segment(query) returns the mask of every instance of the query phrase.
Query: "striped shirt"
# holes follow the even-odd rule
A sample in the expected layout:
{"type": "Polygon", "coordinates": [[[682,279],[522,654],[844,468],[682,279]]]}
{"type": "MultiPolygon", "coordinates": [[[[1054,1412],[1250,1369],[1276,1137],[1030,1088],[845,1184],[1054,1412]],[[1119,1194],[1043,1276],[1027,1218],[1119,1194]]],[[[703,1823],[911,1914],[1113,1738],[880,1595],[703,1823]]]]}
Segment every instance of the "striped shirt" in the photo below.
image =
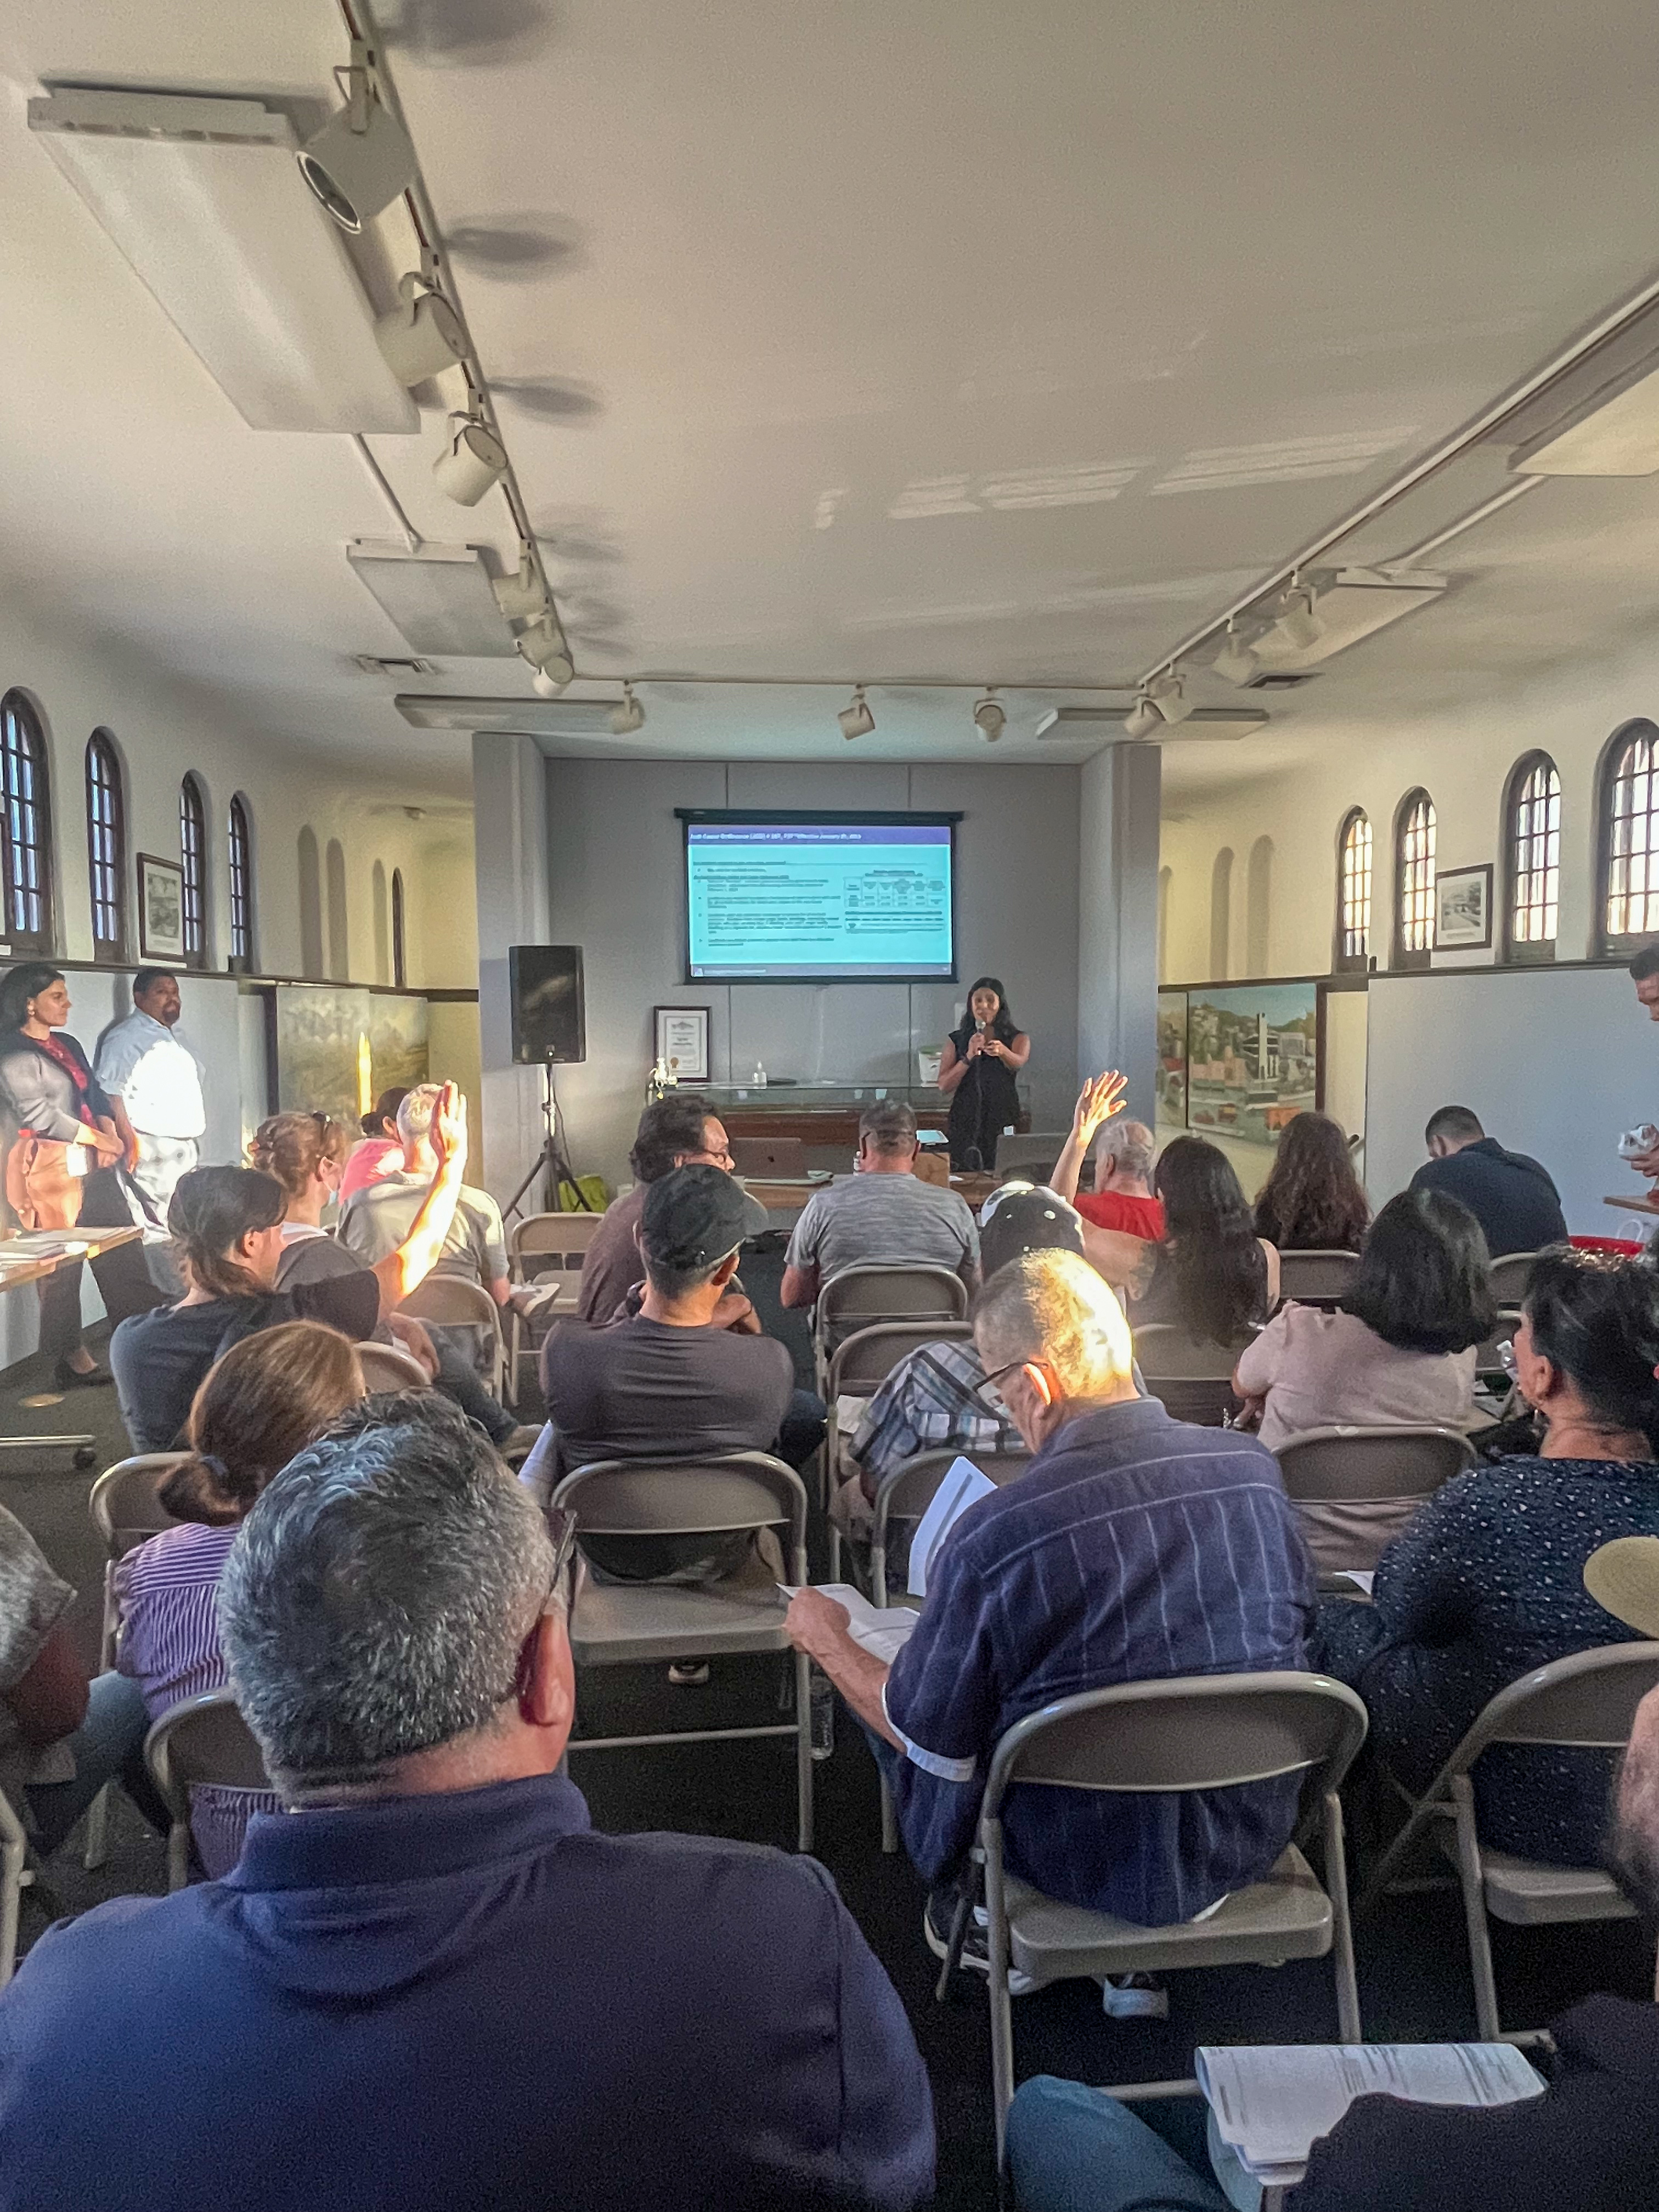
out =
{"type": "Polygon", "coordinates": [[[1012,1419],[994,1393],[987,1395],[985,1370],[971,1340],[945,1340],[917,1348],[892,1370],[869,1401],[847,1450],[862,1468],[871,1492],[897,1467],[919,1453],[951,1447],[969,1450],[1018,1449],[1021,1444],[1012,1419]]]}
{"type": "MultiPolygon", "coordinates": [[[[238,1528],[186,1524],[160,1533],[125,1556],[115,1571],[120,1619],[118,1669],[139,1683],[151,1722],[185,1698],[227,1686],[228,1674],[218,1637],[216,1587],[238,1528]]],[[[254,1812],[281,1809],[276,1793],[200,1786],[191,1791],[191,1828],[198,1853],[210,1879],[217,1879],[236,1864],[248,1820],[254,1812]]]]}
{"type": "MultiPolygon", "coordinates": [[[[1174,1422],[1158,1401],[1139,1398],[1077,1417],[1051,1438],[1020,1480],[978,1502],[956,1524],[938,1562],[917,1629],[893,1662],[885,1692],[887,1717],[906,1749],[895,1796],[908,1851],[924,1878],[935,1882],[961,1863],[973,1841],[986,1775],[997,1741],[1018,1721],[1057,1698],[1130,1680],[1302,1668],[1314,1587],[1297,1525],[1272,1457],[1253,1437],[1174,1422]]],[[[1127,1794],[1017,1785],[1003,1807],[1009,1869],[1053,1897],[1152,1927],[1189,1919],[1271,1869],[1294,1829],[1300,1784],[1295,1776],[1217,1790],[1127,1794]]]]}

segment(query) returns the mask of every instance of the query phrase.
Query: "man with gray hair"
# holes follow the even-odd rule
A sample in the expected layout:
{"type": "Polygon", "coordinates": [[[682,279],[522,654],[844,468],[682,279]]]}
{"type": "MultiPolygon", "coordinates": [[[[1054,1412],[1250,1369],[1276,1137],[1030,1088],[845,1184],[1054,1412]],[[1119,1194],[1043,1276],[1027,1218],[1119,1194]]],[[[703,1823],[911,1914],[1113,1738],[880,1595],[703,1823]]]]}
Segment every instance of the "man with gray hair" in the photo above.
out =
{"type": "Polygon", "coordinates": [[[788,1243],[780,1299],[785,1307],[811,1307],[823,1283],[848,1267],[866,1264],[936,1264],[958,1273],[971,1291],[979,1281],[978,1233],[971,1211],[959,1194],[920,1180],[915,1171],[919,1148],[915,1114],[907,1103],[890,1099],[874,1101],[860,1115],[859,1146],[852,1180],[842,1179],[808,1200],[788,1243]]]}
{"type": "Polygon", "coordinates": [[[351,2205],[420,2212],[541,2212],[551,2202],[596,2212],[836,2203],[905,2209],[932,2194],[935,2138],[927,2076],[897,1996],[816,1862],[710,1838],[596,1835],[582,1797],[561,1771],[575,1705],[567,1617],[574,1524],[550,1524],[477,1431],[440,1396],[372,1400],[289,1465],[249,1512],[225,1568],[218,1603],[233,1684],[286,1810],[257,1816],[231,1875],[161,1899],[118,1899],[46,1936],[0,2000],[0,2201],[137,2212],[221,2203],[230,2175],[240,2212],[351,2205]]]}
{"type": "Polygon", "coordinates": [[[1124,1079],[1109,1072],[1086,1082],[1076,1104],[1072,1129],[1054,1171],[1053,1188],[1071,1202],[1091,1227],[1116,1231],[1151,1243],[1163,1242],[1165,1233],[1164,1208],[1152,1191],[1151,1181],[1155,1150],[1154,1132],[1138,1121],[1112,1118],[1119,1112],[1124,1079]],[[1079,1194],[1076,1186],[1091,1145],[1103,1125],[1107,1132],[1097,1152],[1095,1190],[1079,1194]]]}
{"type": "MultiPolygon", "coordinates": [[[[926,1939],[943,1956],[994,1746],[1013,1723],[1060,1696],[1134,1680],[1301,1668],[1315,1592],[1302,1538],[1272,1455],[1252,1437],[1178,1423],[1134,1386],[1130,1334],[1112,1290],[1074,1251],[1032,1251],[997,1270],[977,1300],[973,1327],[981,1360],[1035,1457],[1026,1473],[964,1511],[932,1564],[925,1608],[890,1669],[850,1640],[845,1608],[819,1591],[798,1594],[787,1617],[791,1639],[829,1675],[865,1725],[891,1785],[908,1851],[929,1884],[926,1939]]],[[[1297,1782],[1291,1777],[1213,1792],[1136,1796],[1017,1786],[1003,1814],[1009,1867],[1049,1896],[1152,1927],[1188,1920],[1268,1871],[1289,1840],[1297,1813],[1297,1782]]],[[[1118,2015],[1164,2009],[1161,1990],[1107,1986],[1106,2009],[1118,2015]]],[[[982,1940],[963,1962],[987,1970],[982,1940]]]]}

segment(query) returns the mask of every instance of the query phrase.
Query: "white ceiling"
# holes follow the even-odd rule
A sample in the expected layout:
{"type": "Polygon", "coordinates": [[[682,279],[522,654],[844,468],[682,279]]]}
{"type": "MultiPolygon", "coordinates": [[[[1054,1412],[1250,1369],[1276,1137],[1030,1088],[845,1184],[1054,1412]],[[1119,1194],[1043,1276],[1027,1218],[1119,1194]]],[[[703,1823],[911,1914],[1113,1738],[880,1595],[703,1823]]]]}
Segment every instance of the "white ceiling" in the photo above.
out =
{"type": "MultiPolygon", "coordinates": [[[[1635,0],[1491,0],[1481,9],[1073,0],[842,0],[817,11],[755,0],[413,0],[382,27],[467,312],[584,675],[998,682],[1012,687],[1002,758],[1078,757],[1095,742],[1036,744],[1040,683],[1125,684],[1651,276],[1659,166],[1651,13],[1635,0]]],[[[332,1],[10,0],[0,32],[10,96],[0,123],[0,311],[9,336],[3,572],[76,622],[109,628],[273,737],[441,788],[465,776],[465,736],[410,731],[351,654],[407,650],[344,564],[346,539],[386,532],[386,516],[347,441],[247,430],[23,127],[23,101],[46,78],[325,100],[344,43],[332,1]]],[[[1281,765],[1332,711],[1349,721],[1516,682],[1651,625],[1659,526],[1657,480],[1550,483],[1435,556],[1458,579],[1447,601],[1346,655],[1302,692],[1271,698],[1273,730],[1238,744],[1171,748],[1173,788],[1281,765]]],[[[963,694],[872,689],[878,732],[849,748],[834,724],[837,692],[644,683],[645,731],[567,749],[774,757],[983,757],[963,694]]],[[[440,426],[374,443],[378,458],[423,532],[510,548],[497,501],[469,515],[439,498],[426,475],[440,426]]],[[[1488,448],[1343,549],[1346,558],[1395,555],[1510,480],[1488,448]]],[[[445,663],[434,690],[528,693],[527,676],[502,660],[445,663]]]]}

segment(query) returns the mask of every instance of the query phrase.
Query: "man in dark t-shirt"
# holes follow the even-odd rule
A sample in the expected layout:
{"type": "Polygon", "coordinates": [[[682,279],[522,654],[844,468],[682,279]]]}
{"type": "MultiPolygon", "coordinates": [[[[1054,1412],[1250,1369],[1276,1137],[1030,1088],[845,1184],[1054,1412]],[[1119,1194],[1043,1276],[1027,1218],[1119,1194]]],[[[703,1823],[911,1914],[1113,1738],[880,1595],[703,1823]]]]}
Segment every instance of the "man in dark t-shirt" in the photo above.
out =
{"type": "Polygon", "coordinates": [[[1568,1231],[1556,1186],[1542,1164],[1527,1156],[1509,1152],[1486,1134],[1477,1115],[1463,1106],[1446,1106],[1431,1116],[1424,1133],[1431,1158],[1413,1176],[1410,1188],[1435,1188],[1461,1200],[1480,1222],[1491,1256],[1533,1252],[1568,1240],[1568,1231]]]}

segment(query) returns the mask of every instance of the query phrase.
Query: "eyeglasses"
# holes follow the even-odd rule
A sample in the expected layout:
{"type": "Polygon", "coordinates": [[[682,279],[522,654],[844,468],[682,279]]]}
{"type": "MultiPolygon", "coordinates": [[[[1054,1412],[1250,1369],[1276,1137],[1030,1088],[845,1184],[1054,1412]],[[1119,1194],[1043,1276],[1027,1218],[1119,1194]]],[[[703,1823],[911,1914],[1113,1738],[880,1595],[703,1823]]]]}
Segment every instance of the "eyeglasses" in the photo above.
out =
{"type": "Polygon", "coordinates": [[[1039,1359],[1023,1358],[1012,1361],[987,1375],[984,1379],[984,1388],[994,1388],[999,1385],[1002,1378],[1018,1370],[1034,1366],[1041,1366],[1047,1364],[1039,1359]]]}
{"type": "Polygon", "coordinates": [[[562,1581],[566,1581],[562,1601],[567,1617],[574,1605],[583,1576],[584,1563],[576,1552],[577,1516],[565,1509],[547,1505],[541,1509],[554,1553],[553,1568],[546,1601],[550,1604],[562,1581]]]}

